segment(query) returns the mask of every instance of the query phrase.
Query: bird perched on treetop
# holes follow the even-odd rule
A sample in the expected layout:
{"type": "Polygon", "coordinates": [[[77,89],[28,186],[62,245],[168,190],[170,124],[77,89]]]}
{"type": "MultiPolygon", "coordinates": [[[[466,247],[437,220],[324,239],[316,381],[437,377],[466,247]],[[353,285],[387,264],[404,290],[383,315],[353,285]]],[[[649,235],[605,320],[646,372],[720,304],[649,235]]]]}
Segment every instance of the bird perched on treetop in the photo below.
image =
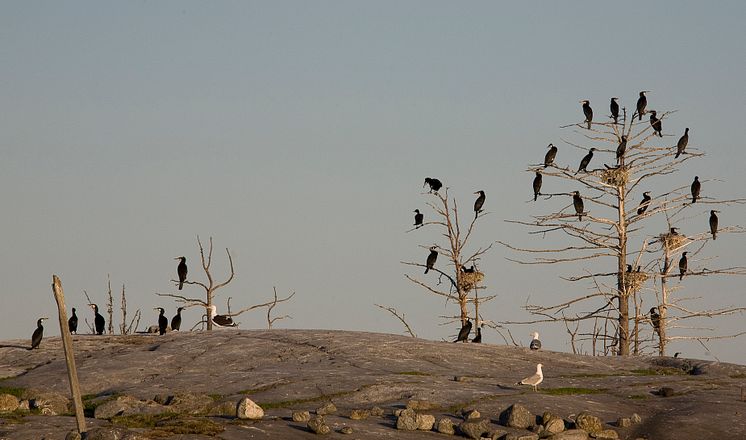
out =
{"type": "Polygon", "coordinates": [[[591,130],[591,124],[593,117],[593,112],[591,107],[590,106],[590,101],[588,100],[581,100],[583,112],[585,117],[585,121],[587,124],[587,128],[591,130]]]}
{"type": "Polygon", "coordinates": [[[650,91],[642,91],[640,92],[639,93],[639,97],[636,105],[638,116],[638,121],[641,121],[642,117],[645,113],[645,111],[647,104],[647,100],[645,94],[646,93],[650,91]]]}
{"type": "Polygon", "coordinates": [[[616,124],[618,123],[619,111],[619,104],[615,101],[619,98],[615,97],[612,97],[610,102],[610,106],[611,116],[614,120],[615,125],[616,124]]]}
{"type": "Polygon", "coordinates": [[[430,246],[430,253],[427,258],[426,263],[426,269],[424,273],[427,274],[429,270],[433,268],[438,256],[438,254],[436,246],[432,246],[431,248],[430,246]]]}
{"type": "Polygon", "coordinates": [[[486,196],[484,190],[480,190],[474,193],[475,194],[479,194],[479,196],[475,201],[474,205],[475,217],[482,211],[482,208],[486,199],[486,196]]]}
{"type": "Polygon", "coordinates": [[[436,192],[436,194],[441,187],[442,187],[442,183],[438,180],[439,179],[426,177],[423,186],[428,185],[430,186],[430,192],[436,192]]]}

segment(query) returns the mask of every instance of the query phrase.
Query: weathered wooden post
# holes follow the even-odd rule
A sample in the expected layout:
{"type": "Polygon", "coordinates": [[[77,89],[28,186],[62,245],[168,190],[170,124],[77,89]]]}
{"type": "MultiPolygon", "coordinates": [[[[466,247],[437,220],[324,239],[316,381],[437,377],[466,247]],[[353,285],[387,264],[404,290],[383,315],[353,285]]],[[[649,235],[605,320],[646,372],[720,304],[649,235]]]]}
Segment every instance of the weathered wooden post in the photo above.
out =
{"type": "Polygon", "coordinates": [[[86,426],[83,407],[82,400],[75,362],[71,336],[68,325],[64,298],[64,294],[60,279],[55,275],[53,275],[53,292],[58,308],[59,321],[64,352],[67,366],[68,376],[73,402],[78,430],[81,435],[86,433],[86,426]]]}

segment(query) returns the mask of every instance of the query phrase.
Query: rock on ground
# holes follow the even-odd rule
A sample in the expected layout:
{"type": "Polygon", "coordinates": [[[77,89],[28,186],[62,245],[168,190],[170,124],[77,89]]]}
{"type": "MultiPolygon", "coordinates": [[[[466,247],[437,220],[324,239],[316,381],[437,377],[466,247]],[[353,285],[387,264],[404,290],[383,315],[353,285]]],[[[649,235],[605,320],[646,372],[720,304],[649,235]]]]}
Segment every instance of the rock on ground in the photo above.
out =
{"type": "Polygon", "coordinates": [[[417,413],[412,409],[403,409],[399,414],[397,420],[396,428],[399,430],[414,431],[418,429],[419,425],[417,418],[417,413]]]}
{"type": "Polygon", "coordinates": [[[589,433],[595,433],[599,432],[603,430],[603,424],[600,418],[592,415],[584,411],[577,415],[575,420],[576,428],[581,429],[589,433]]]}
{"type": "Polygon", "coordinates": [[[455,435],[455,428],[454,424],[452,420],[448,418],[440,418],[437,423],[437,431],[442,434],[455,435]]]}
{"type": "Polygon", "coordinates": [[[337,407],[331,402],[327,402],[327,403],[316,409],[315,412],[318,415],[326,415],[333,414],[337,412],[337,407]]]}
{"type": "Polygon", "coordinates": [[[601,440],[618,440],[619,438],[618,433],[615,431],[611,429],[605,429],[607,430],[602,430],[593,434],[591,434],[591,437],[601,440]]]}
{"type": "Polygon", "coordinates": [[[256,420],[261,419],[264,415],[264,410],[258,405],[250,399],[244,396],[239,402],[237,406],[237,417],[240,419],[245,419],[256,420]]]}
{"type": "Polygon", "coordinates": [[[138,414],[158,414],[167,412],[166,407],[151,401],[142,401],[130,396],[119,396],[119,397],[101,404],[97,406],[94,412],[94,418],[99,419],[110,419],[116,416],[124,416],[138,414]]]}
{"type": "Polygon", "coordinates": [[[19,400],[15,396],[8,394],[0,394],[0,412],[12,412],[19,408],[19,400]]]}
{"type": "Polygon", "coordinates": [[[308,411],[294,411],[292,414],[292,420],[295,422],[308,422],[311,418],[310,412],[308,411]]]}
{"type": "Polygon", "coordinates": [[[355,420],[364,420],[370,417],[371,413],[370,410],[362,409],[353,409],[350,414],[350,419],[355,420]]]}
{"type": "Polygon", "coordinates": [[[587,432],[581,429],[570,429],[572,430],[567,430],[557,434],[547,437],[547,440],[588,440],[589,438],[587,432]]]}
{"type": "Polygon", "coordinates": [[[428,431],[432,430],[435,423],[435,418],[433,415],[425,414],[418,414],[417,417],[418,430],[428,431]]]}
{"type": "Polygon", "coordinates": [[[323,416],[319,415],[313,418],[308,421],[307,425],[310,430],[316,434],[321,435],[325,435],[331,433],[331,428],[326,424],[323,416]]]}
{"type": "Polygon", "coordinates": [[[555,434],[564,431],[565,427],[564,419],[556,418],[550,418],[548,422],[544,426],[544,432],[548,434],[555,434]]]}
{"type": "Polygon", "coordinates": [[[465,437],[473,439],[480,439],[484,433],[489,432],[489,421],[486,419],[479,420],[469,420],[462,422],[459,426],[459,430],[465,437]]]}
{"type": "Polygon", "coordinates": [[[514,404],[509,407],[500,415],[500,422],[506,426],[515,428],[526,429],[534,425],[535,417],[527,408],[520,404],[514,404]]]}

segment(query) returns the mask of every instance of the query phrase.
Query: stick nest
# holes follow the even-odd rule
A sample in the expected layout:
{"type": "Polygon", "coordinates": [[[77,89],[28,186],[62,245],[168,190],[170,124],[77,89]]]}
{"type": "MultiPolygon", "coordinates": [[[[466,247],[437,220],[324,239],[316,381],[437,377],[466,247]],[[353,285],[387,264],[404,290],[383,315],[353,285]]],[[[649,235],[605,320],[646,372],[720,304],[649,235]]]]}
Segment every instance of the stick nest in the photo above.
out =
{"type": "Polygon", "coordinates": [[[648,278],[648,274],[644,272],[624,272],[624,282],[626,287],[628,291],[639,291],[644,284],[648,278]]]}
{"type": "Polygon", "coordinates": [[[463,272],[461,277],[460,286],[461,290],[465,292],[472,290],[477,283],[483,281],[484,277],[484,273],[477,271],[473,272],[463,272]]]}
{"type": "Polygon", "coordinates": [[[659,238],[663,244],[666,250],[671,251],[679,248],[685,243],[687,239],[684,235],[678,234],[665,233],[660,235],[659,238]]]}
{"type": "Polygon", "coordinates": [[[607,169],[602,172],[601,178],[606,184],[614,186],[622,186],[627,184],[629,178],[629,174],[626,167],[620,167],[611,169],[607,169]]]}

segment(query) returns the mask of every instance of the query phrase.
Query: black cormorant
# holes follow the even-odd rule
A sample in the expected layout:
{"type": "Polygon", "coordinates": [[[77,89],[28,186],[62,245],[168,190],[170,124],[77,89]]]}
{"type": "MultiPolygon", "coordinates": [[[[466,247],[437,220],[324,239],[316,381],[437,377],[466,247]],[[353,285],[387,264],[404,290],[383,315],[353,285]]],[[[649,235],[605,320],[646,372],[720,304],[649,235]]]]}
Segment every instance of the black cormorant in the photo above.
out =
{"type": "Polygon", "coordinates": [[[590,148],[588,153],[584,156],[580,163],[579,167],[575,174],[576,174],[581,171],[587,172],[587,169],[586,169],[593,157],[593,153],[596,149],[592,147],[593,148],[590,148]]]}
{"type": "Polygon", "coordinates": [[[543,178],[542,175],[539,171],[536,171],[536,174],[533,183],[534,201],[536,201],[540,192],[542,186],[542,182],[543,178]]]}
{"type": "Polygon", "coordinates": [[[466,323],[462,326],[460,330],[457,339],[453,342],[468,342],[468,338],[472,328],[472,324],[468,317],[466,323]]]}
{"type": "Polygon", "coordinates": [[[426,263],[426,269],[424,273],[427,274],[430,269],[432,269],[437,259],[438,255],[438,253],[436,249],[436,246],[432,246],[431,248],[430,246],[430,253],[427,258],[426,263]]]}
{"type": "Polygon", "coordinates": [[[582,216],[584,209],[584,204],[579,192],[580,191],[575,191],[573,195],[573,203],[575,210],[578,215],[579,221],[582,221],[582,216]]]}
{"type": "Polygon", "coordinates": [[[94,322],[95,326],[95,330],[97,335],[102,335],[104,331],[105,327],[105,320],[103,316],[99,312],[99,307],[95,304],[88,304],[93,309],[95,316],[94,322]]]}
{"type": "Polygon", "coordinates": [[[477,327],[476,331],[476,335],[472,340],[471,342],[474,343],[481,343],[482,341],[481,327],[477,327]]]}
{"type": "Polygon", "coordinates": [[[674,358],[678,358],[681,353],[680,352],[676,352],[674,355],[674,358]]]}
{"type": "Polygon", "coordinates": [[[557,153],[558,150],[557,147],[550,143],[548,146],[549,149],[545,155],[544,162],[544,166],[545,168],[554,163],[557,153]]]}
{"type": "Polygon", "coordinates": [[[721,211],[711,210],[709,220],[710,230],[714,241],[716,238],[718,227],[718,218],[716,214],[717,213],[721,211]]]}
{"type": "Polygon", "coordinates": [[[588,100],[581,100],[583,101],[579,101],[584,105],[582,107],[585,118],[585,122],[587,123],[587,128],[591,130],[591,124],[593,117],[593,112],[591,107],[590,106],[590,101],[588,100]]]}
{"type": "Polygon", "coordinates": [[[442,187],[442,185],[441,181],[435,178],[433,178],[425,177],[425,182],[423,186],[428,185],[430,186],[430,192],[436,192],[437,194],[438,190],[442,187]]]}
{"type": "Polygon", "coordinates": [[[168,320],[165,316],[165,309],[161,307],[155,307],[154,310],[158,310],[159,312],[158,320],[159,334],[162,335],[166,333],[166,330],[168,326],[168,320]]]}
{"type": "Polygon", "coordinates": [[[647,209],[649,206],[651,200],[650,193],[651,192],[647,191],[643,193],[643,198],[638,208],[637,213],[638,215],[642,215],[647,209]]]}
{"type": "Polygon", "coordinates": [[[677,146],[677,152],[674,158],[678,158],[684,151],[688,144],[689,134],[688,136],[689,128],[685,128],[685,132],[680,138],[678,141],[677,146]]]}
{"type": "Polygon", "coordinates": [[[479,194],[479,196],[475,201],[474,205],[475,217],[481,212],[486,198],[485,192],[482,190],[477,191],[473,194],[479,194]]]}
{"type": "Polygon", "coordinates": [[[529,348],[534,351],[541,349],[542,345],[540,340],[539,339],[539,333],[537,332],[533,332],[532,335],[532,340],[530,344],[529,348]]]}
{"type": "Polygon", "coordinates": [[[662,137],[662,123],[661,119],[657,118],[657,113],[655,110],[651,110],[650,113],[650,123],[655,132],[655,133],[659,135],[659,137],[662,137]]]}
{"type": "Polygon", "coordinates": [[[627,273],[631,273],[633,270],[633,266],[629,264],[627,264],[626,267],[627,267],[626,270],[627,273]]]}
{"type": "Polygon", "coordinates": [[[32,335],[32,340],[30,350],[38,348],[42,340],[44,328],[42,324],[44,319],[45,320],[49,318],[43,317],[37,320],[37,327],[34,331],[32,335]]]}
{"type": "Polygon", "coordinates": [[[414,219],[414,225],[415,227],[419,227],[423,225],[424,215],[420,213],[419,209],[415,209],[417,210],[414,210],[415,214],[414,219]]]}
{"type": "Polygon", "coordinates": [[[225,315],[221,315],[217,314],[215,305],[211,305],[209,308],[211,309],[212,319],[213,324],[219,327],[237,327],[237,324],[233,320],[231,316],[225,315]]]}
{"type": "Polygon", "coordinates": [[[177,272],[179,280],[179,284],[178,289],[182,290],[184,282],[186,281],[188,269],[186,263],[186,257],[182,256],[181,257],[177,257],[174,259],[181,260],[177,268],[177,272]]]}
{"type": "Polygon", "coordinates": [[[675,227],[670,227],[670,235],[679,235],[678,231],[676,230],[679,228],[675,227]]]}
{"type": "Polygon", "coordinates": [[[636,106],[637,111],[638,115],[638,121],[641,121],[642,117],[645,113],[645,111],[647,104],[647,100],[645,94],[645,93],[649,91],[642,91],[639,93],[639,97],[636,106]]]}
{"type": "Polygon", "coordinates": [[[619,104],[615,101],[619,98],[615,97],[612,97],[610,101],[610,107],[611,115],[614,120],[615,125],[616,124],[618,123],[619,109],[619,104]]]}
{"type": "Polygon", "coordinates": [[[622,134],[621,138],[621,142],[620,142],[616,151],[616,156],[617,162],[620,162],[626,151],[627,143],[627,136],[622,134]]]}
{"type": "Polygon", "coordinates": [[[654,329],[659,336],[660,338],[660,316],[656,309],[656,307],[652,307],[649,312],[652,325],[653,325],[654,329]]]}
{"type": "Polygon", "coordinates": [[[72,316],[69,318],[68,323],[68,327],[71,334],[73,333],[77,334],[78,320],[78,318],[76,314],[76,308],[72,308],[72,316]]]}
{"type": "Polygon", "coordinates": [[[179,307],[175,316],[172,318],[171,323],[171,327],[172,331],[179,331],[182,319],[181,314],[183,307],[179,307]]]}
{"type": "Polygon", "coordinates": [[[698,176],[695,176],[693,183],[692,182],[691,186],[692,204],[695,203],[698,198],[700,198],[701,184],[698,178],[698,176]]]}
{"type": "Polygon", "coordinates": [[[473,264],[470,268],[466,268],[466,266],[462,265],[461,268],[463,273],[475,273],[475,268],[473,264]]]}
{"type": "Polygon", "coordinates": [[[688,261],[686,256],[688,252],[684,251],[686,252],[683,252],[681,257],[679,261],[680,281],[684,278],[683,277],[687,271],[688,265],[688,261]]]}

